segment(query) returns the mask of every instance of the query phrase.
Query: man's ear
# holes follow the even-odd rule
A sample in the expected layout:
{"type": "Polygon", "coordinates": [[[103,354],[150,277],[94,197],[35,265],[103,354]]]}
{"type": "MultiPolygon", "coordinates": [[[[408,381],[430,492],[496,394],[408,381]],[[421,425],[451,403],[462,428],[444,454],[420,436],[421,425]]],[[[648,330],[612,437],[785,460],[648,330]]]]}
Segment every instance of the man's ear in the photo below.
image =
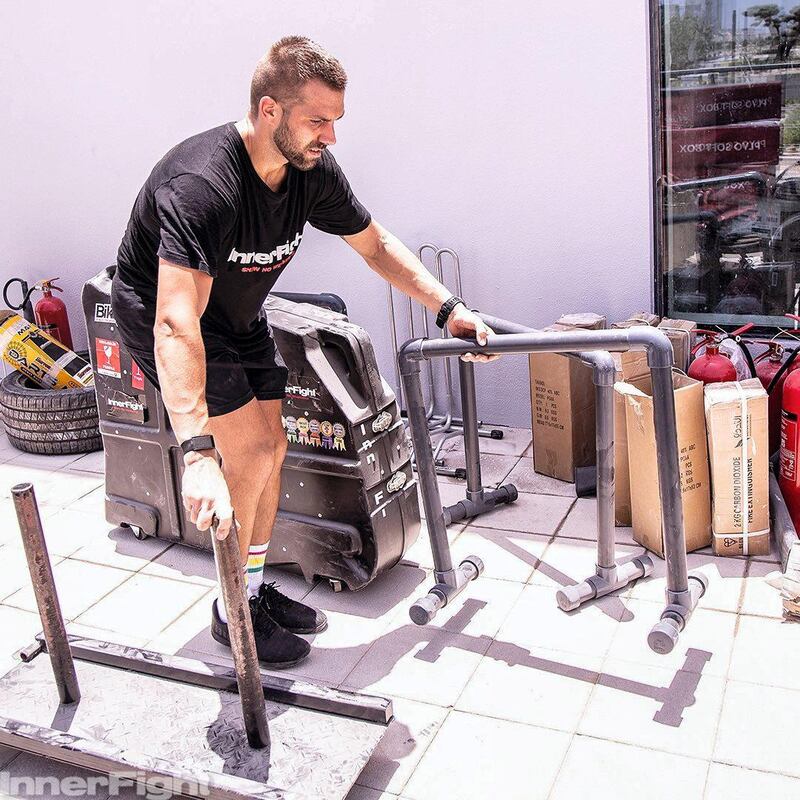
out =
{"type": "Polygon", "coordinates": [[[271,121],[275,121],[277,117],[279,109],[278,103],[271,96],[263,96],[259,103],[259,116],[264,117],[271,121]]]}

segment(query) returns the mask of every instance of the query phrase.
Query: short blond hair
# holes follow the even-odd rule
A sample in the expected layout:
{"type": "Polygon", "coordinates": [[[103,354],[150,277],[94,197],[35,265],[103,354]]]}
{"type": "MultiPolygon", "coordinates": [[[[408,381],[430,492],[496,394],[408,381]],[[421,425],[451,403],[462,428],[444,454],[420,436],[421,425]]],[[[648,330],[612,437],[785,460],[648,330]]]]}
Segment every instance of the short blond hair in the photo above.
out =
{"type": "Polygon", "coordinates": [[[335,90],[344,91],[347,81],[347,76],[340,62],[316,43],[306,37],[298,36],[287,36],[275,43],[257,65],[251,82],[250,97],[250,114],[257,115],[261,98],[268,95],[279,103],[290,104],[296,100],[303,85],[312,80],[318,80],[335,90]]]}

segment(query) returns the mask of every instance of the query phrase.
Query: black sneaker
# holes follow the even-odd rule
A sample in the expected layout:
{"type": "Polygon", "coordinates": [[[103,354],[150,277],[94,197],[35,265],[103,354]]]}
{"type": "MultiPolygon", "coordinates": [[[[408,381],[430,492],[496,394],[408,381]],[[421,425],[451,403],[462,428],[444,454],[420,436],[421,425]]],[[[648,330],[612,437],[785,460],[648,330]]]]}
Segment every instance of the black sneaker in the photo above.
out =
{"type": "Polygon", "coordinates": [[[324,631],[327,627],[327,618],[323,612],[293,600],[278,591],[276,582],[262,583],[258,595],[259,603],[280,626],[295,634],[312,634],[324,631]]]}
{"type": "MultiPolygon", "coordinates": [[[[284,629],[266,612],[256,597],[251,597],[249,602],[255,642],[258,658],[270,668],[281,669],[292,667],[305,659],[310,651],[310,643],[284,629]]],[[[212,614],[211,635],[217,641],[230,647],[228,625],[219,617],[216,598],[212,604],[212,614]]]]}

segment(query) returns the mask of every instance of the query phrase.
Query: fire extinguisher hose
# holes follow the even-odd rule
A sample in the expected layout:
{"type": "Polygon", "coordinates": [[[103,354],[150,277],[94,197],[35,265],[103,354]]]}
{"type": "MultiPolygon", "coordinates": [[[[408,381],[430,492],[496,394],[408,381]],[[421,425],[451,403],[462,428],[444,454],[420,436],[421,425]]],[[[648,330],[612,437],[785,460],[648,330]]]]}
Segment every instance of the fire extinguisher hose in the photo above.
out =
{"type": "Polygon", "coordinates": [[[747,346],[737,337],[730,337],[739,347],[741,349],[746,360],[751,373],[751,377],[756,377],[756,367],[751,354],[747,346]]]}
{"type": "Polygon", "coordinates": [[[3,288],[3,299],[7,307],[14,310],[22,310],[29,301],[31,296],[36,289],[35,286],[28,288],[27,293],[25,293],[26,283],[23,279],[17,278],[12,278],[6,282],[3,288]],[[10,286],[15,283],[20,283],[23,288],[23,299],[19,305],[14,305],[9,298],[7,293],[10,286]]]}
{"type": "Polygon", "coordinates": [[[767,389],[767,393],[770,394],[781,378],[789,368],[800,352],[800,348],[796,348],[790,352],[788,357],[773,377],[767,389]]]}

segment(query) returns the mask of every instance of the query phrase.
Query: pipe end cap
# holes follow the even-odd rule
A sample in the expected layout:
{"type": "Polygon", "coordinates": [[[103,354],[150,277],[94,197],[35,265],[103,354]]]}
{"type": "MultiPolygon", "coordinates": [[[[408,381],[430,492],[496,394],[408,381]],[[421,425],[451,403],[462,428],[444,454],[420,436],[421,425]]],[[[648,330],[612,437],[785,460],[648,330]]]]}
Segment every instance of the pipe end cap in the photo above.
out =
{"type": "Polygon", "coordinates": [[[485,566],[483,560],[479,557],[475,555],[470,555],[465,558],[461,563],[462,568],[467,563],[475,568],[476,572],[475,578],[479,577],[484,571],[485,566]]]}
{"type": "Polygon", "coordinates": [[[412,621],[419,626],[424,626],[431,622],[435,616],[440,606],[440,599],[430,594],[416,601],[409,609],[409,615],[412,621]]]}
{"type": "Polygon", "coordinates": [[[702,588],[701,596],[705,594],[708,589],[709,583],[709,579],[707,575],[703,572],[699,570],[696,570],[689,572],[688,577],[690,580],[694,580],[701,584],[702,588]]]}
{"type": "Polygon", "coordinates": [[[679,636],[679,631],[675,622],[669,619],[662,619],[653,627],[648,636],[648,646],[655,652],[662,655],[670,654],[677,644],[679,636]]]}
{"type": "Polygon", "coordinates": [[[563,611],[568,612],[577,609],[580,605],[580,594],[578,591],[578,585],[563,587],[556,592],[556,598],[559,608],[563,611]]]}
{"type": "Polygon", "coordinates": [[[643,555],[634,559],[641,567],[643,571],[643,576],[646,577],[650,576],[654,570],[654,563],[652,559],[649,555],[643,555]]]}

